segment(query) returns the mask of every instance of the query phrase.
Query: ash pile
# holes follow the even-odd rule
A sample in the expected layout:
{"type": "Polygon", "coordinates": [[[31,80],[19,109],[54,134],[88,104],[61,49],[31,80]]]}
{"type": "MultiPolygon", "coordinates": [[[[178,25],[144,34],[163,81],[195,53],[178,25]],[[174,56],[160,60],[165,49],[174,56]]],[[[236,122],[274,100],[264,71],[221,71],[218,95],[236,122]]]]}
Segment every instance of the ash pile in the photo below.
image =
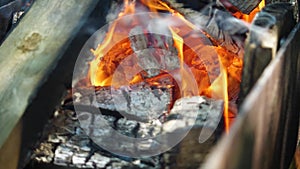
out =
{"type": "MultiPolygon", "coordinates": [[[[167,113],[171,99],[170,90],[162,89],[152,89],[144,84],[138,88],[140,89],[134,92],[130,87],[115,89],[114,93],[119,93],[118,98],[127,97],[127,102],[123,103],[126,107],[127,114],[123,115],[115,110],[119,106],[113,105],[111,97],[111,90],[107,88],[96,89],[96,98],[88,92],[77,91],[74,95],[78,97],[73,100],[70,94],[66,96],[62,104],[55,112],[44,130],[42,139],[34,151],[29,167],[32,168],[40,168],[46,166],[56,167],[93,168],[152,168],[179,167],[183,165],[195,165],[199,166],[215,142],[221,131],[219,120],[222,115],[223,109],[223,101],[210,99],[198,96],[178,99],[174,104],[172,109],[167,113]],[[170,141],[172,133],[179,133],[188,129],[190,132],[173,148],[166,152],[149,157],[145,157],[133,158],[124,156],[116,155],[100,147],[94,142],[107,142],[102,135],[109,133],[111,129],[123,135],[133,138],[153,138],[151,144],[124,144],[119,146],[125,151],[130,151],[136,149],[147,151],[154,148],[157,144],[155,138],[161,135],[166,135],[165,141],[170,141]],[[147,117],[145,111],[137,109],[141,106],[150,112],[153,110],[157,111],[155,104],[158,105],[160,112],[147,117]],[[97,129],[97,126],[101,126],[99,119],[104,119],[110,127],[97,129]],[[141,103],[135,101],[139,99],[146,97],[152,100],[147,103],[141,103]],[[200,135],[211,133],[209,137],[201,136],[207,140],[201,141],[200,135]],[[78,101],[87,104],[76,105],[78,101]],[[207,129],[209,132],[201,132],[207,129]],[[153,106],[152,110],[148,108],[153,106]],[[144,105],[148,103],[148,107],[144,105]]],[[[110,142],[118,141],[111,135],[110,142]]]]}

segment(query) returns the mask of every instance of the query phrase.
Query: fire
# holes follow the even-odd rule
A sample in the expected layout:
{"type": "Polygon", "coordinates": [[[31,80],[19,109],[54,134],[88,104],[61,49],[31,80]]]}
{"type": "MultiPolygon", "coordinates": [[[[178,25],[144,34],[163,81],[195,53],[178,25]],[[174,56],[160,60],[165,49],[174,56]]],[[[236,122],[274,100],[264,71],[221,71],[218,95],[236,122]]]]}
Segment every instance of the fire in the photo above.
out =
{"type": "MultiPolygon", "coordinates": [[[[181,78],[180,82],[182,87],[180,97],[186,96],[190,96],[190,92],[187,86],[193,77],[197,83],[198,95],[203,95],[224,100],[224,115],[226,132],[228,132],[230,127],[229,117],[230,119],[229,102],[234,101],[237,97],[241,80],[242,63],[242,59],[235,54],[228,51],[220,46],[209,44],[199,37],[203,35],[212,40],[208,34],[199,29],[185,18],[184,16],[160,0],[140,0],[141,3],[148,8],[149,12],[155,12],[155,15],[149,15],[149,18],[159,17],[159,11],[169,12],[171,15],[168,19],[173,20],[181,24],[169,26],[169,30],[173,38],[174,46],[178,52],[178,58],[180,62],[179,69],[172,72],[178,72],[181,78]],[[190,68],[190,73],[186,70],[184,65],[190,68]]],[[[141,72],[131,76],[126,76],[121,73],[117,80],[113,80],[116,69],[120,66],[123,72],[134,72],[143,68],[137,65],[134,58],[121,64],[127,57],[135,53],[131,46],[130,40],[128,37],[130,30],[138,25],[142,25],[144,18],[140,18],[132,15],[126,23],[118,19],[111,24],[105,37],[101,44],[92,52],[95,56],[94,60],[90,62],[89,79],[92,86],[110,86],[119,87],[125,84],[132,84],[144,81],[150,81],[154,84],[159,83],[145,78],[141,72]]],[[[118,14],[119,18],[137,13],[136,8],[138,1],[124,0],[124,9],[118,14]]],[[[162,72],[157,76],[167,76],[167,74],[162,72]]],[[[143,27],[144,34],[148,34],[147,30],[143,27]]],[[[168,48],[168,44],[164,45],[168,48]]]]}

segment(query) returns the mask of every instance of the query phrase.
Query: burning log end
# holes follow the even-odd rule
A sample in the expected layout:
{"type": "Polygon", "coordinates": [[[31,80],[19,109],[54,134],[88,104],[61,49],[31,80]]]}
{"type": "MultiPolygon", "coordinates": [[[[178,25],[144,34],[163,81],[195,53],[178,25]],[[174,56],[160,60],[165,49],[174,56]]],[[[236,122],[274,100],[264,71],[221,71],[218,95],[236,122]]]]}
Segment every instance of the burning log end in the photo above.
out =
{"type": "MultiPolygon", "coordinates": [[[[203,30],[212,37],[213,44],[221,46],[225,48],[229,51],[242,57],[243,53],[242,53],[244,46],[244,42],[246,38],[246,35],[249,31],[248,27],[229,13],[221,4],[212,4],[209,6],[207,6],[200,11],[200,12],[186,8],[176,8],[179,12],[183,14],[188,20],[192,21],[195,25],[203,30]]],[[[165,0],[173,7],[178,6],[178,3],[173,0],[165,0]]]]}
{"type": "Polygon", "coordinates": [[[137,57],[139,66],[145,69],[146,73],[145,77],[148,78],[156,76],[163,70],[170,71],[179,68],[179,60],[177,56],[177,51],[173,44],[173,41],[171,37],[151,33],[149,37],[144,31],[140,26],[137,26],[130,31],[129,37],[131,44],[132,49],[134,50],[137,57]]]}
{"type": "Polygon", "coordinates": [[[256,8],[261,1],[262,0],[249,0],[245,1],[239,0],[220,0],[224,2],[222,3],[228,3],[228,2],[232,4],[235,7],[242,12],[246,14],[248,14],[256,8]]]}

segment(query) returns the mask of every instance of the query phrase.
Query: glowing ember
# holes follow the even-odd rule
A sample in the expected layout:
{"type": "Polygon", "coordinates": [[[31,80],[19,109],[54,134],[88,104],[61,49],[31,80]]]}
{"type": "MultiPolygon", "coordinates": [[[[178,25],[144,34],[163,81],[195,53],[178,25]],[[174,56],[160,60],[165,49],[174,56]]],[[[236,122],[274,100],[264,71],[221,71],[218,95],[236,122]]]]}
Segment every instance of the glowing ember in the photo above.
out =
{"type": "MultiPolygon", "coordinates": [[[[184,16],[160,0],[140,0],[140,5],[144,5],[143,12],[155,12],[150,14],[148,18],[139,18],[138,16],[129,14],[136,14],[138,1],[125,0],[123,10],[119,13],[118,17],[129,16],[129,19],[126,19],[126,23],[122,20],[118,19],[111,24],[105,37],[102,43],[98,45],[97,49],[91,51],[95,56],[94,60],[90,62],[89,77],[92,86],[110,86],[119,87],[126,84],[132,84],[144,81],[147,81],[156,85],[159,83],[144,77],[145,72],[138,73],[134,75],[127,76],[128,72],[137,72],[137,70],[143,70],[138,63],[136,54],[128,37],[131,30],[137,26],[141,27],[145,37],[154,36],[147,30],[147,26],[144,24],[145,20],[161,17],[158,11],[167,12],[171,14],[165,19],[171,23],[178,23],[169,25],[168,27],[173,39],[173,46],[178,50],[178,57],[180,64],[177,70],[161,70],[157,76],[168,76],[168,73],[178,74],[181,87],[181,92],[177,92],[178,97],[191,96],[190,89],[187,87],[193,78],[197,84],[198,95],[205,95],[209,97],[216,98],[224,100],[224,115],[226,132],[228,132],[230,125],[229,120],[230,116],[229,107],[229,102],[237,99],[241,80],[242,64],[242,59],[220,46],[212,45],[214,40],[206,33],[201,30],[184,18],[184,16]],[[120,71],[117,80],[113,80],[115,71],[119,68],[120,71]],[[132,60],[124,61],[127,57],[132,55],[132,60]],[[189,71],[185,68],[185,64],[191,70],[189,71]],[[207,37],[205,41],[203,37],[207,37]]],[[[250,21],[258,10],[260,10],[264,2],[247,17],[239,13],[233,14],[237,17],[250,21]]],[[[154,41],[150,43],[153,47],[162,46],[167,50],[170,50],[171,44],[154,41]]],[[[158,62],[164,59],[159,55],[160,51],[157,51],[152,54],[158,62]]],[[[165,37],[158,37],[164,40],[165,37]]]]}

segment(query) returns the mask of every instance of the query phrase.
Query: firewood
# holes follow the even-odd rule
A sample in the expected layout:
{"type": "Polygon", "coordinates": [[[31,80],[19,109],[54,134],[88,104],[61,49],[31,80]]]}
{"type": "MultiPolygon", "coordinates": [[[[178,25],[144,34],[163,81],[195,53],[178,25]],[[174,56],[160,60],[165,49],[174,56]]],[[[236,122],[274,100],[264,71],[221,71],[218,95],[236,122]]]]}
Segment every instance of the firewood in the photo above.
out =
{"type": "Polygon", "coordinates": [[[150,82],[143,82],[131,85],[132,86],[121,86],[120,88],[108,87],[97,87],[94,91],[94,89],[77,88],[74,92],[75,99],[74,102],[76,111],[76,106],[82,109],[82,105],[84,106],[89,106],[111,111],[116,111],[120,113],[130,119],[138,119],[143,121],[147,121],[153,118],[157,118],[169,111],[173,98],[173,81],[169,76],[161,76],[160,79],[158,78],[154,81],[158,84],[154,84],[150,82]],[[164,83],[159,83],[158,79],[159,80],[164,81],[164,83]]]}
{"type": "Polygon", "coordinates": [[[167,71],[171,71],[175,69],[179,68],[179,64],[178,53],[174,46],[172,37],[151,33],[147,36],[141,26],[137,26],[130,31],[129,37],[131,44],[132,49],[134,50],[137,57],[139,66],[144,69],[147,73],[146,77],[153,77],[159,74],[162,70],[167,71]]]}
{"type": "Polygon", "coordinates": [[[244,45],[243,45],[246,37],[246,33],[249,31],[246,25],[245,25],[240,21],[231,15],[224,7],[219,4],[211,4],[207,6],[200,11],[192,10],[188,8],[177,7],[179,3],[174,0],[165,0],[170,6],[174,8],[184,15],[186,18],[194,24],[200,29],[207,33],[212,38],[213,44],[218,45],[223,47],[227,50],[233,53],[238,54],[241,58],[243,55],[243,51],[244,45]]]}
{"type": "Polygon", "coordinates": [[[43,82],[54,67],[65,49],[84,22],[83,22],[90,13],[97,2],[93,0],[88,0],[84,1],[78,0],[59,1],[43,0],[36,0],[34,4],[15,29],[9,35],[0,48],[0,76],[2,80],[0,82],[0,103],[2,106],[0,113],[0,147],[2,145],[34,96],[37,89],[43,82]]]}
{"type": "Polygon", "coordinates": [[[246,14],[248,14],[256,8],[261,1],[262,0],[249,0],[245,1],[237,0],[227,0],[239,10],[246,14]]]}

